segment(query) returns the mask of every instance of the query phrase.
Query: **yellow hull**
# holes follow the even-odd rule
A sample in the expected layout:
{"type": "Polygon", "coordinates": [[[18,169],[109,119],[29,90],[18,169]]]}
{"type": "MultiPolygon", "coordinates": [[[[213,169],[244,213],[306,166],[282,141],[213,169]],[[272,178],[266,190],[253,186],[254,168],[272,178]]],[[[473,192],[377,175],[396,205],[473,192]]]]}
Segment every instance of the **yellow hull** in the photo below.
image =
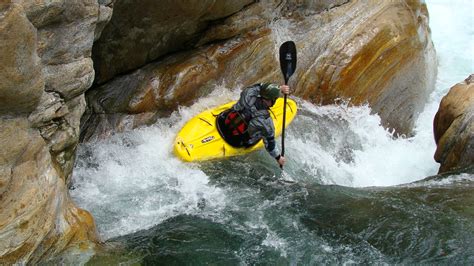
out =
{"type": "MultiPolygon", "coordinates": [[[[247,148],[236,148],[225,142],[218,131],[216,124],[217,115],[233,106],[235,102],[231,102],[213,109],[207,110],[199,114],[187,122],[177,135],[174,144],[174,152],[176,156],[185,161],[200,161],[242,155],[263,148],[263,141],[261,140],[254,146],[247,148]]],[[[275,126],[276,136],[281,135],[283,120],[283,108],[284,102],[283,98],[279,98],[271,109],[270,115],[275,126]]],[[[291,123],[297,112],[297,104],[292,100],[287,98],[287,104],[285,128],[291,123]]]]}

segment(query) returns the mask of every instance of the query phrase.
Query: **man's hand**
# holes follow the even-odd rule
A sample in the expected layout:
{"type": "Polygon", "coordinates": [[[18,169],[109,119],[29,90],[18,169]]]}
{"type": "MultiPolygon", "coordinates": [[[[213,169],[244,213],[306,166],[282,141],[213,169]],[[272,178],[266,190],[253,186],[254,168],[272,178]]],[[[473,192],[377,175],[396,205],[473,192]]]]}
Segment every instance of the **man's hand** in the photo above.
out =
{"type": "Polygon", "coordinates": [[[287,85],[280,85],[280,90],[282,94],[289,94],[290,92],[290,87],[287,85]]]}
{"type": "Polygon", "coordinates": [[[285,164],[286,160],[284,156],[279,156],[281,157],[277,160],[279,164],[281,167],[285,164]]]}

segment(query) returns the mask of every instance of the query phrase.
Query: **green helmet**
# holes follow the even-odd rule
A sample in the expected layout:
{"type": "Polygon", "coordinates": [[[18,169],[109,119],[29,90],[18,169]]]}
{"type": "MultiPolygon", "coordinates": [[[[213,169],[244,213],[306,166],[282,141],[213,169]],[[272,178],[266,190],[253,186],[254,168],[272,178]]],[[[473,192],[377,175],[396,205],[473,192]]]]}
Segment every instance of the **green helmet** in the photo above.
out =
{"type": "Polygon", "coordinates": [[[274,101],[280,96],[280,89],[279,85],[271,83],[265,83],[261,85],[260,96],[266,99],[274,101]]]}

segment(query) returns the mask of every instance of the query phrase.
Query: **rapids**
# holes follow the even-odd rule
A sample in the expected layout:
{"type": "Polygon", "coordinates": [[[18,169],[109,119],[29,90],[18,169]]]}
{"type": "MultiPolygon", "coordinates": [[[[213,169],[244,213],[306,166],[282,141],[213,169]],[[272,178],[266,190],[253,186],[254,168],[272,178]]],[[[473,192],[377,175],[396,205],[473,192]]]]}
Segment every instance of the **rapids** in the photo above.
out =
{"type": "Polygon", "coordinates": [[[442,97],[452,85],[474,72],[474,44],[473,5],[471,1],[452,1],[430,0],[428,4],[432,34],[439,60],[437,85],[417,123],[414,138],[397,138],[381,127],[379,117],[370,113],[369,106],[349,107],[344,103],[328,106],[319,106],[297,99],[300,109],[293,123],[287,130],[286,151],[288,162],[283,173],[264,150],[230,160],[199,163],[183,163],[172,155],[172,142],[177,132],[189,119],[203,110],[236,99],[239,92],[219,84],[209,97],[201,98],[191,107],[182,107],[169,117],[160,119],[155,125],[116,135],[104,141],[83,144],[79,147],[71,194],[76,203],[93,214],[100,234],[108,248],[90,259],[91,264],[115,263],[168,264],[277,264],[290,265],[330,263],[429,263],[452,262],[460,264],[474,261],[474,169],[468,169],[466,173],[436,176],[438,165],[432,157],[436,148],[432,132],[432,120],[442,97]]]}

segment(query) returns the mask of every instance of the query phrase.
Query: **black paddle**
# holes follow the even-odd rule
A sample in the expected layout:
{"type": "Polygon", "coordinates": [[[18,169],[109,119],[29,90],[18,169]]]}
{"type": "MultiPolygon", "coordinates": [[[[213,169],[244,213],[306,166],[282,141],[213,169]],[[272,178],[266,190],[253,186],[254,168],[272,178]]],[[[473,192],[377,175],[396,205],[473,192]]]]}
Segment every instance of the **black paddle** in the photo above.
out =
{"type": "MultiPolygon", "coordinates": [[[[285,84],[286,86],[288,83],[288,81],[292,74],[295,72],[297,60],[297,56],[295,43],[292,41],[288,41],[283,43],[280,47],[279,51],[280,55],[280,64],[282,73],[283,73],[285,84]]],[[[285,93],[284,98],[283,123],[282,126],[282,149],[281,156],[284,156],[285,149],[284,143],[285,131],[286,115],[287,95],[285,93]]],[[[281,164],[281,170],[283,167],[281,164]]]]}

